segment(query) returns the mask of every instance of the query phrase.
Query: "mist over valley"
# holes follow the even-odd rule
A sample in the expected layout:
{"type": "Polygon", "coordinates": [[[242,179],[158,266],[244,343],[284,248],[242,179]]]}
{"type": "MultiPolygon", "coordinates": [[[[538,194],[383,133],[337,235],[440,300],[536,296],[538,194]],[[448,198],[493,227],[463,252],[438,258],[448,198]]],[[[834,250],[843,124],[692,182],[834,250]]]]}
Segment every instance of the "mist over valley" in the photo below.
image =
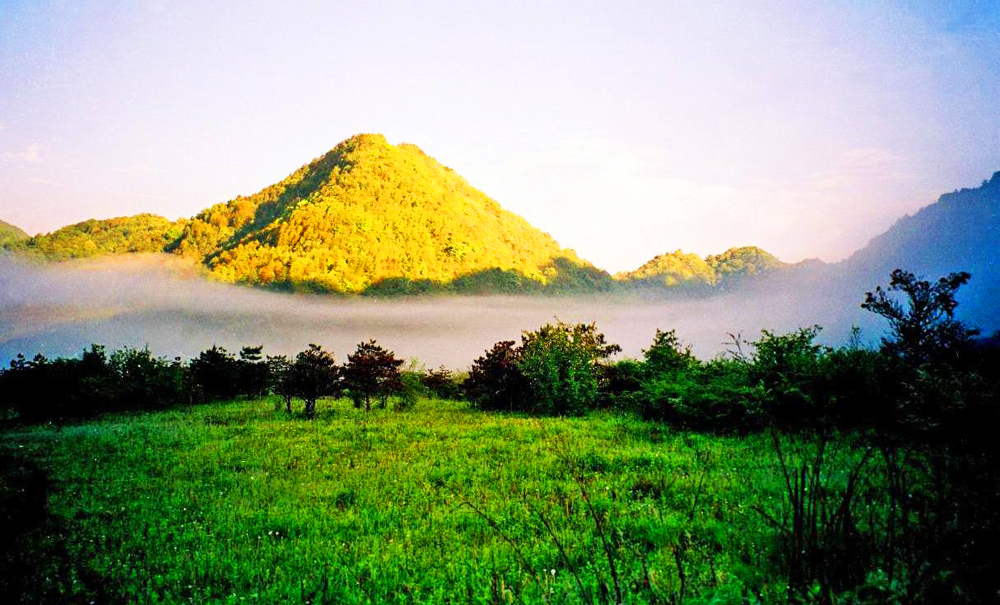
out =
{"type": "MultiPolygon", "coordinates": [[[[634,294],[593,294],[574,296],[485,296],[352,297],[279,293],[203,280],[197,267],[161,254],[54,264],[29,263],[8,256],[0,260],[0,363],[6,364],[17,355],[74,356],[94,342],[111,348],[148,346],[156,356],[191,358],[214,344],[235,351],[246,345],[263,345],[266,353],[292,355],[315,341],[342,357],[359,342],[374,338],[403,358],[416,358],[428,367],[445,366],[461,370],[499,340],[519,340],[521,332],[555,321],[595,323],[612,341],[621,345],[625,357],[638,357],[651,342],[656,329],[674,329],[699,357],[709,358],[731,349],[729,333],[754,340],[762,329],[785,331],[820,323],[825,328],[820,338],[834,344],[846,339],[851,324],[866,321],[863,311],[832,315],[838,306],[811,290],[787,286],[740,291],[698,300],[634,294]]],[[[863,293],[854,293],[854,309],[863,298],[863,293]]]]}

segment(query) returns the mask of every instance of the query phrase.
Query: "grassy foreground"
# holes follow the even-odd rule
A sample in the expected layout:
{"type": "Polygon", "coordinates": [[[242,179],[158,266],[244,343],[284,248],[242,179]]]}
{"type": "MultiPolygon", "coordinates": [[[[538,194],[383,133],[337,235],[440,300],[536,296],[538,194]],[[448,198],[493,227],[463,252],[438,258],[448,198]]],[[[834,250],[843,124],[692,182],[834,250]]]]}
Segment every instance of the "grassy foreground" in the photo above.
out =
{"type": "Polygon", "coordinates": [[[158,413],[116,416],[63,427],[48,425],[2,433],[0,443],[3,466],[3,506],[8,543],[2,581],[4,591],[25,602],[412,603],[574,603],[627,602],[746,602],[782,600],[786,584],[770,556],[775,533],[755,506],[780,519],[784,508],[783,481],[767,435],[733,438],[680,433],[623,415],[594,414],[581,418],[530,418],[477,412],[460,403],[425,400],[408,412],[359,412],[346,401],[322,401],[316,421],[290,418],[268,399],[197,406],[158,413]]]}

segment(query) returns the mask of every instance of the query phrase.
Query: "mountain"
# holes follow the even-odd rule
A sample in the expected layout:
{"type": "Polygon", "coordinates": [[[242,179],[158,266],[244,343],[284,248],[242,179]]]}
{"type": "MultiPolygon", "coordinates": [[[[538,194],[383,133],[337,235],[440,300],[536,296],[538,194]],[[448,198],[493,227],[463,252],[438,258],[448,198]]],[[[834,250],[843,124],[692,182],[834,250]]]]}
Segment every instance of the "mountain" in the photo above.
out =
{"type": "Polygon", "coordinates": [[[202,258],[214,277],[222,281],[337,292],[416,292],[440,290],[475,291],[564,291],[605,289],[611,285],[611,276],[584,261],[520,217],[508,211],[412,144],[390,145],[382,135],[356,135],[278,183],[248,197],[241,197],[205,210],[185,225],[179,239],[167,248],[173,252],[202,258]]]}
{"type": "Polygon", "coordinates": [[[149,214],[98,220],[92,219],[68,226],[51,233],[20,240],[7,247],[13,250],[19,250],[51,260],[63,260],[115,254],[151,252],[160,252],[179,237],[185,221],[172,222],[160,216],[149,214]]]}
{"type": "Polygon", "coordinates": [[[865,290],[887,283],[889,272],[898,267],[933,280],[954,271],[968,271],[972,276],[970,282],[959,291],[959,311],[965,320],[987,329],[1000,329],[1000,263],[997,256],[1000,251],[1000,171],[978,188],[957,190],[941,196],[938,201],[898,220],[892,227],[836,266],[838,281],[865,290]]]}
{"type": "Polygon", "coordinates": [[[680,250],[656,256],[636,270],[617,274],[614,278],[627,287],[663,289],[682,292],[703,294],[733,288],[787,266],[769,253],[757,247],[748,246],[730,249],[719,255],[710,255],[704,258],[680,250]]]}
{"type": "Polygon", "coordinates": [[[29,238],[29,235],[21,229],[13,225],[0,220],[0,247],[4,247],[5,245],[29,238]]]}

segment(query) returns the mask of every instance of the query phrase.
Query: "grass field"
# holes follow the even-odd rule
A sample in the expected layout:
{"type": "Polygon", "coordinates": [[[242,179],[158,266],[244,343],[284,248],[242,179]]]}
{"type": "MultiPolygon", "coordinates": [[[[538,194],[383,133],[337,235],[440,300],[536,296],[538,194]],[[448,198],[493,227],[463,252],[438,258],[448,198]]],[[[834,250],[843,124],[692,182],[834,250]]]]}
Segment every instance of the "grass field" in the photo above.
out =
{"type": "Polygon", "coordinates": [[[210,404],[151,414],[113,416],[79,424],[10,430],[0,436],[4,468],[3,505],[8,543],[3,588],[26,602],[411,603],[593,603],[621,601],[633,603],[767,602],[785,597],[785,583],[772,558],[775,531],[755,506],[781,519],[784,505],[783,481],[768,436],[719,437],[677,432],[621,414],[593,414],[580,418],[530,418],[477,412],[460,403],[424,399],[408,412],[358,412],[345,401],[320,401],[318,418],[310,422],[275,410],[274,400],[210,404]]]}

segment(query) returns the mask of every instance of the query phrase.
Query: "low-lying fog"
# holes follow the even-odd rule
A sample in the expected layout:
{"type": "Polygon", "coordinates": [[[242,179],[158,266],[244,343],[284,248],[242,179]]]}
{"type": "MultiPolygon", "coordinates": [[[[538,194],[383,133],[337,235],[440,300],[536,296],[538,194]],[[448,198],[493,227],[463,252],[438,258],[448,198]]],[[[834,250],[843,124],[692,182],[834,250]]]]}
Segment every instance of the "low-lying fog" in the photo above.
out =
{"type": "Polygon", "coordinates": [[[519,340],[520,331],[533,329],[556,318],[569,322],[595,322],[608,339],[623,346],[623,356],[638,357],[652,340],[656,329],[674,329],[700,358],[709,358],[728,350],[731,332],[753,341],[763,328],[785,331],[815,324],[824,325],[823,342],[843,342],[852,324],[866,321],[858,306],[864,293],[831,297],[808,285],[768,288],[763,292],[726,294],[705,300],[670,300],[617,296],[555,297],[469,296],[382,299],[283,294],[208,282],[187,264],[157,256],[52,265],[37,265],[0,257],[0,362],[5,366],[16,355],[74,356],[93,342],[112,348],[148,346],[157,356],[190,358],[216,343],[236,353],[241,346],[264,344],[265,353],[293,355],[314,341],[331,350],[341,362],[359,341],[375,338],[402,358],[416,358],[428,367],[445,366],[462,370],[498,340],[519,340]]]}

